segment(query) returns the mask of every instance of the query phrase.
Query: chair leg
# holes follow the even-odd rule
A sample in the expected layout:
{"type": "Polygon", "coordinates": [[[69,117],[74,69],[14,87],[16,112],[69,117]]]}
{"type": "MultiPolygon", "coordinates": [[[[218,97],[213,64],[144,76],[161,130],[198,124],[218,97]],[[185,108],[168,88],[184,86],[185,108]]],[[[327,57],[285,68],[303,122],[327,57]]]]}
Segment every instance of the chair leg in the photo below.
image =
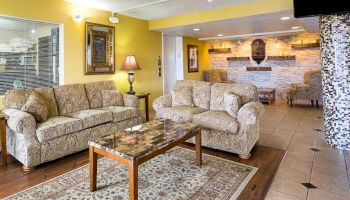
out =
{"type": "Polygon", "coordinates": [[[316,100],[316,108],[319,108],[318,100],[316,100]]]}
{"type": "Polygon", "coordinates": [[[289,104],[289,98],[287,96],[287,104],[289,104]]]}
{"type": "Polygon", "coordinates": [[[25,165],[23,165],[22,168],[23,171],[26,172],[31,172],[35,170],[35,167],[28,167],[25,165]]]}
{"type": "Polygon", "coordinates": [[[246,155],[244,155],[240,154],[239,157],[240,158],[246,160],[250,159],[251,158],[251,154],[250,153],[246,155]]]}
{"type": "Polygon", "coordinates": [[[313,108],[314,106],[314,100],[311,100],[311,104],[313,108]]]}
{"type": "Polygon", "coordinates": [[[290,107],[294,106],[293,105],[293,99],[290,99],[290,107]]]}

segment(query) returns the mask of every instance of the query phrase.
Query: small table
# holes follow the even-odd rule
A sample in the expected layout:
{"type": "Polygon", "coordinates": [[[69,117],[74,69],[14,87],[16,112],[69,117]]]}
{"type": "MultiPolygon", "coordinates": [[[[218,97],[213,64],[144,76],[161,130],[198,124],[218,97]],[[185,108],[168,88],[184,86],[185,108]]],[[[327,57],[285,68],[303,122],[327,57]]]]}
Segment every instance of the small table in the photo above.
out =
{"type": "Polygon", "coordinates": [[[275,100],[275,88],[259,88],[258,90],[259,96],[259,100],[260,102],[264,102],[270,104],[275,100]]]}
{"type": "Polygon", "coordinates": [[[7,162],[7,154],[6,137],[6,118],[4,114],[0,111],[0,131],[1,147],[1,153],[3,161],[3,162],[6,166],[7,162]]]}
{"type": "Polygon", "coordinates": [[[201,166],[202,162],[201,145],[201,130],[199,126],[191,123],[177,123],[170,120],[160,119],[136,126],[129,129],[123,130],[111,135],[103,137],[94,141],[89,141],[89,152],[90,174],[90,191],[92,192],[96,190],[97,166],[97,154],[113,159],[120,163],[124,164],[128,167],[130,200],[138,200],[138,166],[143,163],[155,157],[195,136],[196,162],[197,165],[201,166]]]}
{"type": "Polygon", "coordinates": [[[136,94],[136,95],[139,99],[143,99],[144,97],[145,101],[145,108],[146,120],[148,123],[149,119],[149,104],[148,106],[149,101],[149,97],[150,93],[139,93],[141,94],[136,94]]]}

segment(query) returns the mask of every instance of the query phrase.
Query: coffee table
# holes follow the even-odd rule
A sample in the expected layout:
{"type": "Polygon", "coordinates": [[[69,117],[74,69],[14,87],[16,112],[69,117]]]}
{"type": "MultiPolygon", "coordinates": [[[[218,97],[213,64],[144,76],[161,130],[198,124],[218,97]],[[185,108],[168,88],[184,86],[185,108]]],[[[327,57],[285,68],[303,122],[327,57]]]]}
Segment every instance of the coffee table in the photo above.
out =
{"type": "Polygon", "coordinates": [[[177,123],[170,120],[159,119],[136,126],[125,130],[119,131],[114,134],[100,138],[94,141],[89,141],[89,152],[90,174],[90,191],[92,192],[96,190],[97,167],[97,154],[113,159],[120,163],[126,165],[128,168],[129,184],[129,193],[130,200],[134,200],[138,199],[138,166],[143,163],[153,158],[178,145],[195,136],[196,162],[197,165],[201,166],[202,162],[201,147],[201,130],[199,126],[191,123],[177,123]]]}

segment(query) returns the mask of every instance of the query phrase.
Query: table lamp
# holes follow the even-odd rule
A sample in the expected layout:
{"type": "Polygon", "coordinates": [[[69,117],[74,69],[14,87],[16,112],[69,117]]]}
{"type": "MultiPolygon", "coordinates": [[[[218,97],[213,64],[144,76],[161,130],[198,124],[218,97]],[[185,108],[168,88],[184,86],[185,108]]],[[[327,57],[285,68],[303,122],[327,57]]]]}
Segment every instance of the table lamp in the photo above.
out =
{"type": "Polygon", "coordinates": [[[128,70],[128,79],[130,86],[130,90],[126,93],[134,95],[135,93],[135,91],[133,91],[133,87],[132,85],[134,81],[135,77],[134,76],[134,70],[141,70],[140,66],[138,65],[136,61],[136,57],[133,55],[128,55],[126,58],[125,63],[122,65],[121,70],[128,70]]]}

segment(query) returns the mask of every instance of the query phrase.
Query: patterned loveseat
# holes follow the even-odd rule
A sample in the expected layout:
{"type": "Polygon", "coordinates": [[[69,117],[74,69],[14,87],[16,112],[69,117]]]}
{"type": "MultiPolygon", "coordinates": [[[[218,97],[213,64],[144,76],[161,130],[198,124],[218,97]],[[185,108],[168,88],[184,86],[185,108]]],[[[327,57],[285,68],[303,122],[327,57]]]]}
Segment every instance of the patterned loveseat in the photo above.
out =
{"type": "MultiPolygon", "coordinates": [[[[156,118],[164,118],[173,120],[179,122],[191,122],[198,124],[202,127],[202,145],[208,147],[238,154],[241,158],[250,159],[250,152],[256,143],[259,137],[259,119],[262,115],[264,111],[264,106],[258,101],[258,94],[257,89],[254,85],[248,84],[211,83],[200,81],[182,80],[175,83],[174,90],[190,87],[192,91],[194,106],[176,106],[172,107],[172,95],[167,95],[159,97],[153,102],[153,106],[156,111],[156,118]],[[231,92],[241,96],[243,105],[239,110],[236,119],[226,112],[226,106],[224,100],[224,96],[225,92],[231,92]]],[[[192,139],[190,142],[194,142],[192,139]]]]}
{"type": "Polygon", "coordinates": [[[88,140],[104,136],[112,133],[119,129],[122,129],[136,125],[143,121],[136,108],[138,107],[139,101],[137,97],[131,95],[123,94],[122,98],[124,102],[124,106],[117,106],[103,107],[102,90],[115,90],[113,81],[103,81],[84,84],[78,84],[66,85],[53,88],[19,89],[6,92],[5,97],[5,110],[3,111],[7,117],[7,144],[8,152],[23,164],[23,169],[26,170],[43,163],[86,149],[88,146],[88,140]],[[25,104],[29,96],[34,93],[39,93],[45,100],[48,108],[48,119],[41,123],[37,123],[32,115],[26,112],[21,111],[22,106],[25,104]]]}

